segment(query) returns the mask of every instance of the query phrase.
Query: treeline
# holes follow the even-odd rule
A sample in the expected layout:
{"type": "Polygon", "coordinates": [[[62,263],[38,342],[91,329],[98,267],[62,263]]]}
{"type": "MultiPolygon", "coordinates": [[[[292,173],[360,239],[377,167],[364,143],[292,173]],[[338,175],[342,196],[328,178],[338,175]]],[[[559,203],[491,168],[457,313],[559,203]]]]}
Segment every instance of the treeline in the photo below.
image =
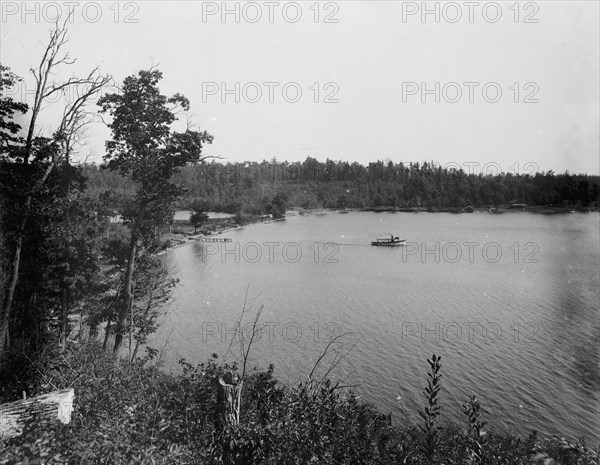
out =
{"type": "MultiPolygon", "coordinates": [[[[502,207],[515,200],[530,205],[560,208],[589,208],[597,205],[600,193],[600,177],[592,175],[548,172],[520,175],[504,173],[494,175],[470,174],[461,169],[440,167],[433,162],[399,163],[376,161],[367,165],[329,160],[322,162],[310,157],[303,162],[279,162],[275,160],[262,162],[222,163],[215,161],[199,165],[182,167],[174,176],[175,182],[186,187],[189,193],[181,207],[191,202],[200,203],[206,210],[250,214],[263,214],[274,196],[279,193],[287,196],[290,206],[309,208],[372,208],[383,207],[439,209],[456,209],[470,205],[474,207],[502,207]]],[[[84,168],[91,188],[100,191],[110,189],[125,193],[129,189],[126,180],[95,165],[89,165],[84,168]]]]}

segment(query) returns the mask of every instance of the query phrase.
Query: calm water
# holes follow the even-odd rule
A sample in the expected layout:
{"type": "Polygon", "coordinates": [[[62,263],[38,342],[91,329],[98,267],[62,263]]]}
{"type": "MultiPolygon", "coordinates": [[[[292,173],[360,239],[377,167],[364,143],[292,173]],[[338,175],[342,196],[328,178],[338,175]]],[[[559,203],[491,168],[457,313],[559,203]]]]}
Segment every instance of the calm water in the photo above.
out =
{"type": "MultiPolygon", "coordinates": [[[[337,354],[354,345],[353,349],[332,372],[333,376],[384,411],[393,411],[393,418],[419,421],[417,411],[422,404],[428,366],[426,360],[433,352],[442,356],[443,383],[442,400],[447,418],[463,419],[459,408],[473,392],[481,399],[491,426],[523,434],[534,428],[544,433],[586,438],[598,444],[600,383],[599,264],[599,214],[538,215],[526,213],[489,214],[329,213],[246,227],[225,234],[234,241],[228,244],[189,244],[169,253],[165,258],[181,282],[160,331],[151,344],[159,349],[167,340],[166,357],[174,370],[179,357],[195,362],[205,361],[212,353],[227,354],[249,285],[245,324],[250,323],[256,309],[262,306],[262,336],[252,349],[251,364],[264,368],[273,362],[278,379],[287,384],[306,377],[331,337],[344,333],[337,354]],[[367,244],[372,239],[392,233],[410,241],[405,248],[376,248],[367,244]]],[[[322,363],[320,374],[331,364],[331,356],[322,363]]],[[[228,358],[233,360],[239,351],[237,342],[228,358]]]]}

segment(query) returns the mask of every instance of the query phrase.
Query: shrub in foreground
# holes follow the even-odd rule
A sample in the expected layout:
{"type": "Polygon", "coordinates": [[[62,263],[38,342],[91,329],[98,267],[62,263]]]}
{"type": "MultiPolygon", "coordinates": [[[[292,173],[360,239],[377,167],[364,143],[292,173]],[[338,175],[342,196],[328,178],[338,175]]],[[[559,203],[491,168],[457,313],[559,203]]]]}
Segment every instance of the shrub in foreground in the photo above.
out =
{"type": "Polygon", "coordinates": [[[480,404],[474,396],[464,406],[464,427],[453,424],[440,425],[438,399],[440,395],[441,365],[439,357],[431,357],[422,426],[392,424],[390,417],[379,412],[329,380],[310,380],[285,388],[273,376],[273,366],[265,371],[254,370],[245,380],[241,398],[239,423],[222,423],[218,409],[218,379],[226,373],[237,373],[237,366],[220,363],[215,354],[207,363],[193,366],[181,360],[182,372],[177,376],[164,373],[152,362],[157,352],[150,349],[146,356],[131,364],[117,361],[94,344],[36,360],[31,368],[39,373],[39,391],[75,387],[76,395],[71,424],[29,422],[21,436],[0,442],[0,463],[139,464],[399,464],[428,465],[436,464],[585,465],[597,464],[598,454],[583,443],[554,438],[540,440],[535,433],[524,439],[491,431],[484,434],[480,404]]]}

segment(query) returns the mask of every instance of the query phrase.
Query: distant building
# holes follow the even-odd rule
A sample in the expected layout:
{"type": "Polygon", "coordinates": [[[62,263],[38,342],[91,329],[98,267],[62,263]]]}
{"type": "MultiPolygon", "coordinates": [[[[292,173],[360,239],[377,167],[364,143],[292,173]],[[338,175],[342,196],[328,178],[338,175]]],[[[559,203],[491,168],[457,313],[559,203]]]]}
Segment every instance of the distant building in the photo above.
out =
{"type": "Polygon", "coordinates": [[[119,213],[115,211],[109,216],[109,219],[110,223],[121,223],[123,222],[123,218],[122,217],[119,213]]]}
{"type": "Polygon", "coordinates": [[[515,199],[509,202],[509,209],[525,209],[527,206],[527,204],[519,202],[519,201],[515,199]]]}
{"type": "Polygon", "coordinates": [[[474,211],[474,207],[470,206],[467,206],[463,208],[463,212],[468,213],[473,213],[474,211]]]}

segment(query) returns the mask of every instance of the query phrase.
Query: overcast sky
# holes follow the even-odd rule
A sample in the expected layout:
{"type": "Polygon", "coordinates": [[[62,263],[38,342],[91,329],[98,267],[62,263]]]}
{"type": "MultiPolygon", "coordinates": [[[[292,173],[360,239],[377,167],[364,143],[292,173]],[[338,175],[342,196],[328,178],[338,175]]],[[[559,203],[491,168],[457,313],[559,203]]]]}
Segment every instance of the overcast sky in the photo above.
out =
{"type": "MultiPolygon", "coordinates": [[[[2,2],[1,61],[26,81],[13,91],[15,98],[31,102],[33,83],[27,69],[38,64],[55,17],[74,8],[68,50],[78,63],[57,69],[55,80],[86,72],[98,65],[118,81],[154,64],[165,74],[160,88],[165,94],[182,93],[191,100],[194,123],[216,137],[205,153],[236,161],[272,159],[295,161],[308,157],[365,162],[381,159],[399,162],[434,160],[442,165],[454,163],[473,170],[531,171],[546,170],[599,173],[599,8],[600,2],[431,2],[369,1],[305,2],[122,2],[118,3],[70,2],[2,2]]],[[[91,127],[88,142],[81,155],[100,162],[109,131],[100,124],[91,127]]],[[[59,102],[46,108],[42,121],[43,129],[51,130],[63,104],[59,102]]]]}

